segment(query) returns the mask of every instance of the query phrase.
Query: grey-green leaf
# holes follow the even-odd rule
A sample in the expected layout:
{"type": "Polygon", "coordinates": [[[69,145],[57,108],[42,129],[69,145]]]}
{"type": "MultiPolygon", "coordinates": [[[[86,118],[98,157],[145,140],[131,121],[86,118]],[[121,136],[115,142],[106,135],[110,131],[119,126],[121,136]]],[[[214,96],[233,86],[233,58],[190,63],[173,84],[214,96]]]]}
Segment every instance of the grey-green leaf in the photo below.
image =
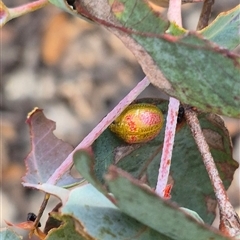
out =
{"type": "MultiPolygon", "coordinates": [[[[208,111],[224,115],[235,117],[240,117],[240,83],[239,79],[240,73],[240,58],[227,50],[224,50],[208,41],[196,33],[190,32],[181,37],[176,37],[164,34],[163,28],[159,30],[159,21],[166,22],[162,19],[153,21],[144,20],[147,19],[143,13],[150,7],[143,1],[131,1],[119,0],[119,5],[122,5],[119,11],[113,12],[118,20],[123,26],[122,32],[126,32],[139,44],[144,48],[146,52],[150,55],[157,66],[172,85],[174,91],[165,89],[167,93],[177,98],[182,102],[199,108],[206,112],[208,111]]],[[[159,87],[161,79],[155,79],[152,83],[159,87]]],[[[157,15],[153,11],[149,11],[149,15],[157,15]]],[[[110,5],[114,8],[114,2],[110,5]]]]}
{"type": "MultiPolygon", "coordinates": [[[[86,16],[99,24],[103,25],[112,30],[135,55],[152,84],[184,103],[194,106],[205,112],[211,112],[232,117],[240,117],[240,83],[239,79],[240,71],[240,58],[232,52],[207,40],[203,36],[196,32],[185,33],[178,28],[169,28],[168,35],[166,32],[169,26],[169,22],[151,9],[146,1],[133,0],[129,1],[123,0],[114,1],[110,0],[92,0],[90,4],[88,0],[78,1],[77,11],[70,11],[74,15],[81,17],[86,16]],[[173,36],[178,34],[182,36],[173,36]]],[[[237,17],[239,13],[239,9],[235,9],[233,19],[229,14],[230,22],[230,28],[218,29],[222,32],[214,35],[211,40],[232,48],[236,43],[237,39],[236,35],[232,41],[231,37],[220,40],[223,35],[227,33],[231,36],[236,32],[237,22],[237,17]]],[[[64,7],[57,0],[49,0],[54,4],[60,7],[64,7]]],[[[220,18],[217,22],[225,23],[229,20],[220,18]]],[[[211,32],[217,33],[216,26],[212,26],[211,32]]],[[[69,12],[69,9],[65,4],[64,9],[69,12]]]]}
{"type": "Polygon", "coordinates": [[[15,233],[15,232],[8,228],[3,228],[1,229],[0,230],[0,239],[3,240],[20,240],[23,238],[21,237],[15,233]]]}
{"type": "Polygon", "coordinates": [[[106,181],[110,190],[116,199],[117,206],[125,213],[133,217],[152,228],[176,240],[191,240],[195,239],[202,240],[210,239],[221,240],[225,240],[229,238],[223,236],[218,232],[211,231],[205,226],[196,222],[196,220],[186,215],[181,211],[171,206],[165,201],[159,198],[154,192],[143,186],[126,173],[112,165],[106,177],[106,181]]]}
{"type": "Polygon", "coordinates": [[[66,215],[64,216],[56,216],[57,219],[63,221],[62,225],[58,228],[56,229],[52,229],[48,235],[47,236],[45,240],[84,240],[89,239],[82,236],[81,235],[77,230],[79,230],[81,227],[80,223],[72,217],[66,215]]]}
{"type": "MultiPolygon", "coordinates": [[[[201,157],[190,130],[184,119],[182,123],[178,124],[175,139],[170,174],[173,185],[171,201],[178,203],[179,205],[193,210],[197,212],[205,222],[211,224],[215,217],[215,212],[216,202],[213,190],[206,170],[201,157]]],[[[98,179],[103,182],[103,177],[107,170],[110,164],[115,164],[120,168],[130,173],[137,179],[145,179],[145,181],[150,187],[155,188],[157,182],[158,172],[162,151],[162,147],[164,139],[164,127],[156,138],[149,142],[139,145],[130,145],[125,143],[115,135],[108,129],[93,143],[93,148],[95,159],[94,170],[98,179]]],[[[227,190],[231,183],[234,172],[238,166],[237,162],[232,159],[232,148],[230,139],[227,131],[221,118],[214,114],[203,113],[198,115],[201,126],[206,137],[212,154],[218,169],[220,175],[227,190]]],[[[138,102],[143,102],[156,104],[166,117],[168,102],[158,99],[143,99],[138,102]]]]}
{"type": "Polygon", "coordinates": [[[206,38],[214,42],[220,46],[224,47],[230,50],[232,50],[236,48],[240,43],[240,34],[239,30],[240,26],[240,9],[239,5],[233,9],[227,12],[224,12],[220,14],[219,15],[211,24],[199,32],[206,38]]]}
{"type": "MultiPolygon", "coordinates": [[[[90,184],[86,185],[72,190],[69,196],[67,203],[62,207],[61,211],[64,216],[69,215],[73,216],[78,225],[79,225],[78,230],[81,236],[84,236],[84,234],[89,237],[85,239],[117,240],[132,239],[144,240],[148,239],[171,240],[171,239],[137,221],[136,220],[121,212],[114,204],[95,188],[90,184]]],[[[74,161],[81,161],[81,159],[77,159],[74,161]]],[[[87,169],[82,168],[82,172],[87,169]]],[[[72,235],[68,233],[67,237],[72,235]]],[[[64,239],[70,239],[69,237],[64,239]]]]}

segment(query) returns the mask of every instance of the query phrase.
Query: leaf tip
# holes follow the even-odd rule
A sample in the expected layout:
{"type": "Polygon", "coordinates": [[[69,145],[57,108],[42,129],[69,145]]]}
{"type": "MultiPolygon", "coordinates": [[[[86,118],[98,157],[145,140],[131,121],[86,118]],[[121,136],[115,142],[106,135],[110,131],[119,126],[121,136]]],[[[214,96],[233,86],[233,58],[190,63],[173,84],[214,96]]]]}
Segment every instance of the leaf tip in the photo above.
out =
{"type": "Polygon", "coordinates": [[[27,114],[27,118],[26,122],[29,123],[30,120],[33,115],[38,112],[42,112],[43,110],[37,107],[33,107],[35,108],[27,114]]]}

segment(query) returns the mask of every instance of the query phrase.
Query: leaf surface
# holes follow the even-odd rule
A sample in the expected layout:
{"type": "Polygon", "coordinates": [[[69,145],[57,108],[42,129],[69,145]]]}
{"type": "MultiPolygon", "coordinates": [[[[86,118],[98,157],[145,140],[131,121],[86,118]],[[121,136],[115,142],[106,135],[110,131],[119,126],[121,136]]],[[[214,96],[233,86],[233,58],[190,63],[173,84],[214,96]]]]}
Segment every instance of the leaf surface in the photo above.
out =
{"type": "MultiPolygon", "coordinates": [[[[73,147],[69,144],[64,142],[56,137],[53,133],[56,126],[54,122],[46,118],[43,113],[41,109],[36,109],[31,113],[30,113],[27,120],[30,130],[31,144],[32,148],[31,151],[25,160],[27,170],[26,174],[23,178],[24,183],[37,184],[42,184],[46,182],[66,158],[73,150],[73,147]]],[[[70,170],[64,174],[64,175],[57,183],[58,186],[65,186],[74,184],[78,183],[81,179],[74,179],[70,174],[70,170]]]]}
{"type": "Polygon", "coordinates": [[[222,236],[218,232],[211,231],[203,225],[198,223],[189,216],[187,216],[181,211],[173,208],[173,206],[169,206],[166,202],[160,199],[154,192],[143,186],[133,179],[127,174],[114,166],[111,166],[106,177],[106,181],[111,191],[116,199],[117,206],[125,213],[133,217],[152,228],[176,240],[189,240],[196,239],[201,240],[212,239],[221,240],[229,238],[222,236]]]}
{"type": "Polygon", "coordinates": [[[89,239],[100,239],[104,240],[121,239],[136,239],[143,240],[148,239],[171,240],[171,239],[140,223],[134,219],[121,212],[115,205],[100,192],[90,184],[85,185],[74,189],[70,191],[65,190],[65,197],[60,191],[60,187],[54,186],[50,188],[45,183],[38,188],[62,199],[63,205],[60,210],[62,215],[55,217],[59,220],[63,220],[65,222],[61,227],[56,230],[51,230],[47,239],[71,239],[89,239]],[[71,220],[68,216],[72,216],[71,220]],[[60,238],[60,236],[64,237],[66,238],[60,238]]]}
{"type": "MultiPolygon", "coordinates": [[[[171,200],[183,207],[191,209],[197,212],[203,219],[206,223],[211,223],[215,217],[215,212],[216,202],[211,184],[200,154],[193,138],[191,132],[184,119],[182,123],[178,124],[176,133],[170,172],[170,183],[174,185],[171,194],[172,196],[171,200]]],[[[141,179],[151,187],[155,189],[156,185],[159,167],[162,151],[164,136],[164,126],[159,135],[153,140],[144,144],[136,145],[130,145],[125,143],[108,129],[94,142],[93,147],[95,158],[94,170],[98,179],[103,182],[103,177],[110,165],[113,164],[130,173],[137,179],[141,179]]],[[[202,113],[198,115],[200,123],[204,133],[220,175],[226,188],[228,188],[232,181],[234,172],[238,166],[237,162],[232,159],[232,147],[228,132],[221,118],[214,114],[202,113]]],[[[167,106],[169,102],[157,99],[144,99],[139,101],[155,104],[160,108],[166,120],[167,106]]]]}
{"type": "Polygon", "coordinates": [[[79,222],[70,216],[66,216],[60,217],[61,216],[56,216],[57,219],[63,221],[62,225],[58,228],[56,229],[52,229],[45,239],[48,240],[67,240],[65,239],[72,240],[93,240],[93,238],[86,238],[84,237],[79,234],[78,230],[82,228],[82,227],[79,222]]]}
{"type": "MultiPolygon", "coordinates": [[[[175,239],[180,240],[180,239],[189,240],[195,239],[196,236],[200,236],[199,240],[204,239],[211,239],[212,236],[215,239],[227,239],[217,233],[209,231],[210,230],[203,225],[196,222],[202,222],[197,213],[186,209],[181,211],[170,203],[160,198],[152,190],[141,183],[136,181],[136,179],[132,179],[127,173],[113,166],[110,166],[109,171],[106,177],[106,183],[113,194],[113,196],[109,196],[102,187],[102,192],[125,213],[161,233],[167,236],[171,239],[175,239]],[[190,215],[183,214],[185,212],[190,213],[190,215]],[[193,218],[189,216],[193,216],[193,218]]],[[[81,151],[75,152],[74,159],[75,165],[81,174],[85,176],[88,181],[97,187],[100,183],[97,181],[92,168],[93,161],[87,152],[81,151]]],[[[161,238],[146,238],[149,239],[163,239],[161,238]]]]}
{"type": "Polygon", "coordinates": [[[0,239],[3,240],[20,240],[23,238],[21,237],[15,233],[15,232],[8,228],[1,228],[0,231],[0,239]]]}
{"type": "MultiPolygon", "coordinates": [[[[149,7],[144,1],[131,1],[119,0],[117,5],[121,5],[121,10],[115,10],[115,2],[111,3],[115,16],[124,27],[120,31],[128,33],[135,41],[141,45],[152,58],[155,63],[175,89],[174,93],[169,93],[184,103],[195,106],[206,112],[209,111],[225,115],[236,117],[240,117],[240,83],[239,79],[240,71],[239,57],[227,50],[223,50],[202,38],[201,36],[195,33],[188,33],[181,37],[175,37],[168,35],[164,35],[163,28],[159,30],[159,21],[165,22],[163,19],[150,21],[148,20],[149,16],[153,16],[157,14],[149,10],[147,16],[145,13],[149,7]]],[[[237,30],[236,23],[233,28],[236,33],[237,30]]],[[[237,12],[239,16],[239,8],[237,12]]],[[[158,85],[157,82],[152,82],[158,85]]],[[[160,79],[155,81],[161,81],[160,79]]]]}
{"type": "MultiPolygon", "coordinates": [[[[132,51],[141,65],[149,80],[156,86],[170,95],[178,99],[182,102],[196,107],[206,112],[211,112],[232,117],[240,117],[240,83],[239,79],[240,69],[240,57],[228,50],[218,46],[207,40],[197,32],[189,32],[184,34],[185,31],[176,26],[175,27],[157,13],[150,8],[146,1],[132,0],[133,1],[120,0],[116,1],[110,0],[94,0],[90,2],[87,0],[75,1],[79,17],[86,17],[106,27],[121,39],[126,46],[132,51]]],[[[209,28],[211,33],[210,36],[205,32],[205,37],[210,37],[212,41],[228,46],[232,49],[239,40],[239,35],[237,19],[240,9],[236,8],[233,12],[224,18],[220,18],[209,28]],[[222,24],[227,26],[230,24],[229,28],[222,28],[222,24]],[[222,39],[226,33],[230,37],[222,39]],[[218,33],[219,24],[221,27],[218,33]]],[[[64,9],[69,12],[69,8],[65,2],[65,7],[57,1],[51,0],[52,3],[64,9]]],[[[72,11],[72,15],[76,15],[76,11],[72,11]]]]}
{"type": "Polygon", "coordinates": [[[240,7],[239,5],[229,11],[219,14],[217,18],[208,26],[199,32],[207,39],[212,41],[219,45],[228,49],[231,50],[235,49],[240,43],[240,32],[239,34],[240,23],[239,19],[240,19],[240,7]]]}

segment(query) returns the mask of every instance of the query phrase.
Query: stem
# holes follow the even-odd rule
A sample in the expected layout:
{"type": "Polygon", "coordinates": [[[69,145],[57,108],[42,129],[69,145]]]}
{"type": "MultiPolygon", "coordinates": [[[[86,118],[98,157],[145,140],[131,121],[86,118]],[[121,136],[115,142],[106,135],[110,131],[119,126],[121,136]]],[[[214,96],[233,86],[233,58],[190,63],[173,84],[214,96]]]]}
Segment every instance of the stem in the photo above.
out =
{"type": "Polygon", "coordinates": [[[39,1],[32,2],[18,7],[12,8],[8,8],[8,10],[10,14],[11,19],[16,18],[25,14],[28,13],[32,12],[41,8],[45,6],[48,2],[48,0],[37,0],[39,1]]]}
{"type": "Polygon", "coordinates": [[[197,29],[198,30],[200,30],[206,27],[207,25],[208,27],[208,23],[211,15],[212,10],[212,6],[213,6],[215,0],[205,0],[203,4],[203,5],[200,17],[198,22],[197,29]]]}
{"type": "MultiPolygon", "coordinates": [[[[170,198],[170,193],[172,186],[167,186],[168,178],[170,170],[172,154],[174,142],[176,127],[177,121],[177,117],[180,103],[177,99],[170,97],[169,102],[165,133],[164,140],[163,148],[160,165],[157,184],[156,187],[156,193],[161,197],[166,198],[170,198]]],[[[170,0],[169,2],[168,17],[169,21],[170,21],[174,22],[180,26],[182,26],[181,7],[181,0],[170,0]]]]}
{"type": "Polygon", "coordinates": [[[135,88],[131,90],[127,96],[121,100],[117,106],[109,113],[107,115],[83,140],[69,155],[65,160],[56,170],[46,183],[51,184],[56,184],[56,183],[72,166],[73,162],[72,157],[73,159],[73,155],[77,150],[89,148],[93,143],[102,133],[113,121],[116,117],[118,117],[125,108],[135,99],[150,83],[146,76],[135,88]]]}
{"type": "Polygon", "coordinates": [[[182,3],[197,3],[202,2],[205,0],[182,0],[182,3]]]}
{"type": "MultiPolygon", "coordinates": [[[[171,163],[172,153],[176,128],[177,118],[179,106],[180,104],[178,100],[174,98],[170,98],[169,102],[167,120],[165,132],[164,142],[163,147],[160,165],[158,179],[157,183],[156,190],[155,190],[158,195],[162,197],[167,197],[165,194],[165,190],[167,185],[170,169],[171,163]]],[[[166,194],[170,196],[170,193],[166,194]]]]}
{"type": "Polygon", "coordinates": [[[182,27],[182,23],[181,10],[181,0],[170,0],[169,3],[168,16],[168,20],[172,22],[174,22],[181,27],[182,27]]]}
{"type": "Polygon", "coordinates": [[[240,221],[238,216],[234,209],[229,200],[222,181],[217,170],[214,160],[210,152],[210,150],[202,131],[196,114],[192,109],[188,107],[189,108],[185,108],[185,116],[194,138],[201,155],[212,185],[214,190],[215,194],[219,207],[221,220],[220,225],[220,230],[224,233],[229,236],[234,236],[240,233],[240,221]]]}
{"type": "MultiPolygon", "coordinates": [[[[207,171],[218,203],[220,215],[220,221],[219,230],[223,233],[228,236],[234,237],[235,236],[240,235],[240,220],[238,215],[229,201],[227,194],[222,181],[220,177],[213,158],[210,152],[210,150],[202,131],[198,120],[196,114],[193,110],[189,108],[185,108],[185,117],[192,132],[194,138],[202,157],[205,166],[207,171]]],[[[213,4],[214,4],[214,0],[205,0],[203,6],[202,10],[198,24],[197,29],[200,30],[208,25],[208,22],[210,17],[213,4]]]]}
{"type": "Polygon", "coordinates": [[[34,233],[35,229],[38,228],[38,225],[40,221],[40,217],[41,218],[44,211],[46,207],[50,197],[50,194],[46,193],[44,196],[44,198],[38,213],[36,220],[34,222],[34,228],[29,234],[30,238],[34,233]]]}

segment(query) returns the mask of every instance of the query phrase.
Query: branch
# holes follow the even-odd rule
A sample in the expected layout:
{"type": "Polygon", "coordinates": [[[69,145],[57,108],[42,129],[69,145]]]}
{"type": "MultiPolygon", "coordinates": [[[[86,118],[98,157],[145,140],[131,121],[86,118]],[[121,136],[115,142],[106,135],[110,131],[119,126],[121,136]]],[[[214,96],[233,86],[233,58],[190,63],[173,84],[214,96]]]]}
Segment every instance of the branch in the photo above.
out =
{"type": "Polygon", "coordinates": [[[212,10],[212,6],[213,6],[215,0],[205,0],[203,5],[201,13],[197,27],[197,30],[200,30],[206,27],[207,25],[208,27],[208,23],[211,15],[212,10]]]}
{"type": "Polygon", "coordinates": [[[29,237],[33,237],[32,236],[37,228],[41,218],[46,207],[50,197],[50,194],[46,193],[45,192],[44,198],[39,210],[37,217],[34,222],[34,229],[31,230],[29,234],[29,237]]]}
{"type": "Polygon", "coordinates": [[[233,237],[240,233],[240,220],[238,216],[233,207],[229,201],[228,197],[223,185],[222,181],[219,176],[214,160],[210,152],[210,150],[202,131],[196,114],[191,108],[187,107],[185,109],[185,115],[186,119],[201,155],[207,171],[212,185],[213,187],[218,204],[220,212],[220,228],[219,226],[220,231],[229,236],[233,237]]]}

